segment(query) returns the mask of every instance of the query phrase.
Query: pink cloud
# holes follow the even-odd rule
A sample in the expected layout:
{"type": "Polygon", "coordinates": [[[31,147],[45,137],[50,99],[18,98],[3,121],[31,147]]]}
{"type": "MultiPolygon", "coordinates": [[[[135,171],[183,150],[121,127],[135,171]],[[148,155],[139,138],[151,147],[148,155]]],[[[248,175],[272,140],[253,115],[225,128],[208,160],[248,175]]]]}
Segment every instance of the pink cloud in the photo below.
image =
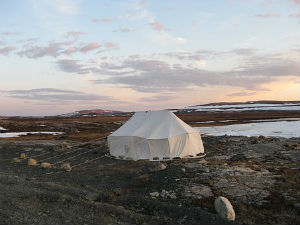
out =
{"type": "Polygon", "coordinates": [[[290,18],[300,18],[300,14],[298,13],[292,13],[287,16],[290,18]]]}
{"type": "Polygon", "coordinates": [[[104,44],[106,48],[113,49],[119,49],[119,44],[112,42],[105,42],[104,44]]]}
{"type": "Polygon", "coordinates": [[[0,48],[0,54],[5,55],[7,55],[12,51],[16,49],[14,46],[6,46],[8,47],[0,48]]]}
{"type": "Polygon", "coordinates": [[[164,31],[170,30],[164,26],[164,25],[157,22],[151,22],[153,23],[149,23],[149,24],[154,30],[161,31],[166,30],[164,31]]]}
{"type": "Polygon", "coordinates": [[[92,18],[91,22],[92,21],[94,23],[102,22],[105,23],[110,23],[114,21],[116,19],[110,18],[102,18],[101,20],[97,18],[92,18]]]}
{"type": "Polygon", "coordinates": [[[105,23],[109,23],[114,21],[114,19],[112,18],[105,18],[101,19],[101,22],[105,23]]]}
{"type": "Polygon", "coordinates": [[[56,57],[60,55],[62,51],[63,46],[67,46],[71,44],[72,44],[73,41],[66,41],[62,42],[52,42],[45,46],[31,45],[28,46],[28,47],[17,53],[20,56],[25,56],[29,58],[38,58],[46,56],[56,57]]]}
{"type": "Polygon", "coordinates": [[[92,18],[92,20],[91,21],[95,23],[98,23],[99,21],[99,19],[97,18],[92,18]]]}
{"type": "Polygon", "coordinates": [[[68,47],[64,52],[64,54],[69,55],[71,55],[77,51],[77,48],[72,46],[68,47]]]}
{"type": "Polygon", "coordinates": [[[255,14],[255,17],[266,18],[280,18],[280,14],[278,13],[266,13],[264,14],[255,14]]]}
{"type": "Polygon", "coordinates": [[[18,35],[22,33],[19,32],[3,32],[0,34],[8,36],[9,35],[18,35]]]}
{"type": "Polygon", "coordinates": [[[79,31],[71,31],[67,33],[68,38],[70,36],[77,37],[86,33],[79,31]]]}
{"type": "Polygon", "coordinates": [[[86,52],[94,50],[100,47],[100,44],[96,42],[92,42],[84,46],[80,49],[81,52],[86,53],[86,52]]]}

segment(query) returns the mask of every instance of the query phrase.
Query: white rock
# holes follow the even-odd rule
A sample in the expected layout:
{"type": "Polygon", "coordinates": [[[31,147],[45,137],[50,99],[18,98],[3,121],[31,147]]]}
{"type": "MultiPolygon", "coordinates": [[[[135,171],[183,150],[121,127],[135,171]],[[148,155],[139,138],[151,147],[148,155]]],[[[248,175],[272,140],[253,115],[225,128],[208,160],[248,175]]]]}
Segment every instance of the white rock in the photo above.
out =
{"type": "Polygon", "coordinates": [[[230,221],[234,221],[235,219],[235,212],[230,202],[227,198],[220,196],[215,200],[214,205],[217,212],[220,216],[222,218],[230,221]]]}
{"type": "Polygon", "coordinates": [[[151,195],[149,196],[154,197],[159,197],[159,192],[153,192],[149,194],[151,195]]]}
{"type": "Polygon", "coordinates": [[[62,167],[61,165],[62,169],[63,169],[68,172],[70,172],[72,169],[71,165],[69,164],[71,163],[64,163],[63,165],[62,163],[62,167]]]}

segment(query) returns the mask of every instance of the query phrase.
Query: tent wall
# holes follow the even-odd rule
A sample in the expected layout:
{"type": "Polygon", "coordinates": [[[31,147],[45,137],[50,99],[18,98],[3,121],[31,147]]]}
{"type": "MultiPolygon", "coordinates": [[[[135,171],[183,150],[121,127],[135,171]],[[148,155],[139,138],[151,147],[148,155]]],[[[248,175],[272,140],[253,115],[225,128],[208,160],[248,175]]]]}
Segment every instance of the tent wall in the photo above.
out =
{"type": "Polygon", "coordinates": [[[126,158],[135,160],[142,159],[147,159],[151,160],[157,157],[161,160],[165,158],[185,157],[190,155],[195,156],[199,153],[203,153],[204,150],[201,138],[199,133],[188,133],[175,136],[170,138],[156,139],[148,139],[139,137],[131,136],[108,136],[108,142],[110,150],[110,154],[116,157],[126,158]]]}

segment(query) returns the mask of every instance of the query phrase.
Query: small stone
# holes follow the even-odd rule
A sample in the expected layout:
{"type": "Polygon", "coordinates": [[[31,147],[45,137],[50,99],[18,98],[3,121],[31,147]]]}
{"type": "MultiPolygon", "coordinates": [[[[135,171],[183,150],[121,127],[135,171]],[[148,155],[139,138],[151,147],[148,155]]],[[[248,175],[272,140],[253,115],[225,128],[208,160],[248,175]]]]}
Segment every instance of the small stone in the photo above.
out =
{"type": "Polygon", "coordinates": [[[43,162],[45,163],[41,163],[41,167],[44,168],[51,168],[51,164],[49,163],[43,162]]]}
{"type": "Polygon", "coordinates": [[[201,160],[197,163],[201,164],[205,164],[204,165],[208,163],[204,158],[203,160],[201,160]]]}
{"type": "Polygon", "coordinates": [[[230,160],[231,161],[240,161],[247,160],[247,158],[244,154],[240,153],[238,154],[237,154],[231,157],[230,160]]]}
{"type": "Polygon", "coordinates": [[[35,159],[31,158],[28,160],[28,165],[31,166],[36,166],[37,165],[37,161],[35,159]]]}
{"type": "Polygon", "coordinates": [[[150,193],[150,196],[154,198],[159,197],[160,193],[159,195],[159,192],[154,192],[150,193]]]}
{"type": "Polygon", "coordinates": [[[216,211],[220,216],[222,218],[229,221],[234,221],[235,219],[235,212],[230,202],[227,198],[220,196],[215,200],[214,204],[216,211]]]}
{"type": "Polygon", "coordinates": [[[186,169],[185,168],[181,168],[181,171],[185,173],[186,171],[186,169]]]}
{"type": "Polygon", "coordinates": [[[211,171],[207,168],[206,168],[203,170],[207,173],[209,173],[211,171]]]}
{"type": "Polygon", "coordinates": [[[12,161],[17,163],[22,161],[21,160],[20,158],[13,158],[13,160],[12,161]]]}
{"type": "Polygon", "coordinates": [[[120,188],[114,188],[113,191],[113,193],[117,195],[121,195],[122,193],[122,189],[120,188]]]}
{"type": "Polygon", "coordinates": [[[20,155],[20,159],[25,159],[26,158],[26,154],[25,153],[21,153],[20,155]]]}
{"type": "Polygon", "coordinates": [[[173,199],[177,199],[177,197],[175,193],[176,192],[170,191],[168,191],[163,189],[161,193],[160,194],[161,197],[167,199],[168,198],[173,199]]]}
{"type": "Polygon", "coordinates": [[[157,162],[151,162],[148,166],[148,171],[151,172],[155,172],[165,170],[167,167],[167,165],[163,163],[157,162]]]}
{"type": "Polygon", "coordinates": [[[98,199],[99,195],[100,194],[93,192],[88,193],[85,197],[86,200],[92,201],[96,201],[98,199]]]}
{"type": "Polygon", "coordinates": [[[68,172],[70,172],[72,169],[71,165],[69,164],[71,163],[65,163],[63,164],[62,164],[61,168],[68,172]]]}
{"type": "Polygon", "coordinates": [[[187,186],[185,186],[184,191],[183,193],[185,197],[189,197],[197,199],[202,199],[212,197],[213,195],[212,191],[210,187],[202,184],[190,184],[187,186]]]}

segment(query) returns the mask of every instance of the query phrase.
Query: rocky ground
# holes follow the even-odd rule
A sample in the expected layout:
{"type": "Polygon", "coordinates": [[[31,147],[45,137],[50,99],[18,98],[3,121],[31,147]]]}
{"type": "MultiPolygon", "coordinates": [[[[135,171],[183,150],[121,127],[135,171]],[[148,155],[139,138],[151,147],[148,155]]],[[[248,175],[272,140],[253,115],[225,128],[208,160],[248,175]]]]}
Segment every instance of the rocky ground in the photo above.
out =
{"type": "MultiPolygon", "coordinates": [[[[115,118],[111,121],[77,121],[77,123],[67,120],[48,123],[53,131],[60,131],[52,127],[60,127],[66,134],[56,136],[46,135],[32,135],[15,138],[0,139],[0,224],[300,224],[300,218],[300,138],[287,139],[283,138],[251,137],[234,137],[224,136],[220,137],[204,136],[203,140],[207,156],[202,159],[190,159],[161,162],[137,161],[123,161],[107,157],[106,135],[121,125],[122,121],[115,118]],[[219,196],[223,196],[230,200],[236,213],[236,222],[230,222],[221,219],[215,211],[214,201],[219,196]],[[27,166],[28,157],[36,159],[38,164],[34,166],[27,166]],[[42,162],[51,163],[52,168],[40,168],[42,162]],[[71,171],[67,171],[61,167],[66,163],[70,163],[71,171]],[[25,153],[25,159],[20,159],[20,153],[25,153]]],[[[0,125],[7,128],[20,127],[17,123],[23,123],[28,132],[29,124],[47,124],[47,121],[16,121],[0,121],[0,125]]]]}

